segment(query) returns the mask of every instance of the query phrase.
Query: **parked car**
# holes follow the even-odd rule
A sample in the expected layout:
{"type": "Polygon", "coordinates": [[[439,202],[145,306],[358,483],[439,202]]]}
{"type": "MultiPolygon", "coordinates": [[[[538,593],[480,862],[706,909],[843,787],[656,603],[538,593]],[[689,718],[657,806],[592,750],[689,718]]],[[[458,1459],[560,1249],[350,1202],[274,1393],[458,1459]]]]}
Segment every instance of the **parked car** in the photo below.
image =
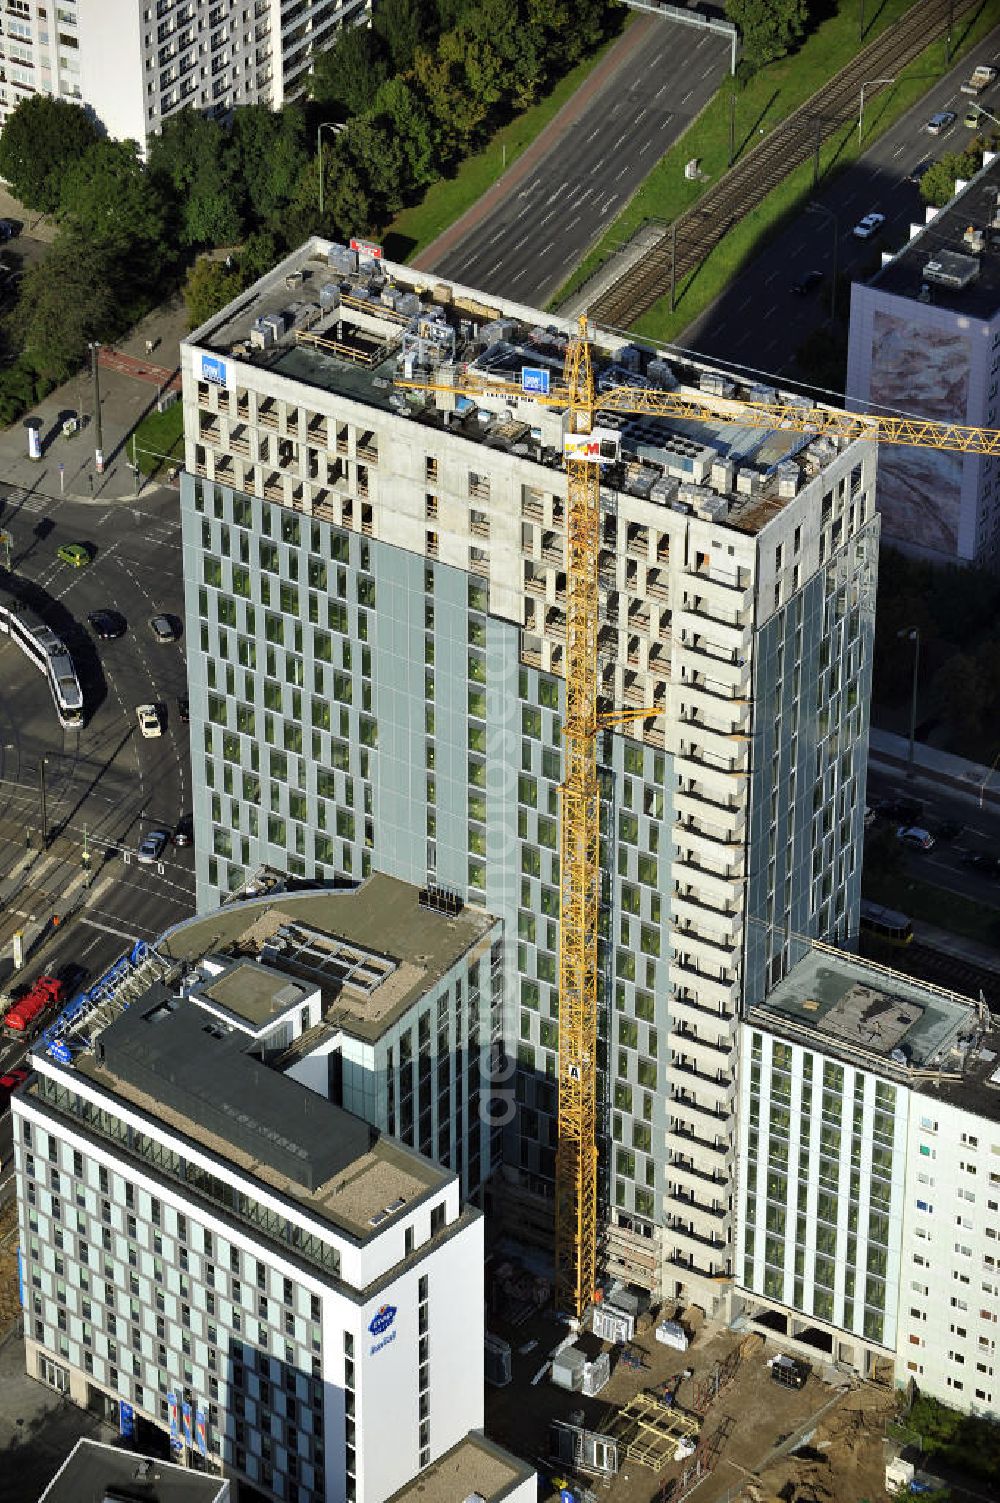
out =
{"type": "Polygon", "coordinates": [[[934,163],[932,158],[924,158],[907,174],[906,181],[913,184],[919,184],[922,178],[934,163]]]}
{"type": "Polygon", "coordinates": [[[923,805],[920,801],[903,796],[883,798],[876,800],[873,805],[878,815],[895,821],[899,824],[914,824],[919,819],[923,812],[923,805]]]}
{"type": "Polygon", "coordinates": [[[104,608],[89,613],[87,619],[96,636],[103,640],[110,640],[119,638],[125,634],[127,627],[126,617],[116,610],[104,608]]]}
{"type": "Polygon", "coordinates": [[[163,614],[159,614],[150,618],[149,625],[156,640],[161,643],[170,643],[179,639],[181,633],[179,624],[173,617],[163,614]]]}
{"type": "Polygon", "coordinates": [[[793,285],[792,290],[799,295],[808,295],[818,288],[824,280],[824,274],[816,268],[803,274],[793,285]]]}
{"type": "Polygon", "coordinates": [[[978,129],[980,122],[980,110],[978,106],[974,105],[970,105],[965,111],[963,117],[963,126],[968,129],[978,129]]]}
{"type": "Polygon", "coordinates": [[[864,240],[874,237],[880,230],[885,222],[885,215],[878,212],[869,212],[853,228],[854,237],[864,240]]]}
{"type": "Polygon", "coordinates": [[[189,697],[186,694],[178,698],[177,702],[178,714],[181,722],[185,724],[189,723],[190,717],[189,697]]]}
{"type": "Polygon", "coordinates": [[[160,737],[162,733],[162,726],[158,707],[153,704],[142,704],[137,707],[137,715],[140,731],[143,738],[150,739],[160,737]]]}
{"type": "Polygon", "coordinates": [[[169,840],[168,832],[161,829],[148,832],[143,838],[139,845],[137,853],[137,861],[141,864],[153,864],[159,860],[169,840]]]}
{"type": "Polygon", "coordinates": [[[16,237],[20,234],[22,227],[21,223],[15,220],[8,218],[4,218],[0,220],[0,241],[5,242],[16,237]]]}
{"type": "Polygon", "coordinates": [[[931,850],[935,844],[934,838],[929,831],[922,827],[914,825],[902,826],[897,829],[897,839],[902,843],[914,849],[925,851],[931,850]]]}
{"type": "Polygon", "coordinates": [[[939,136],[949,129],[955,123],[957,116],[953,110],[939,111],[932,115],[925,125],[924,129],[926,133],[939,136]]]}
{"type": "Polygon", "coordinates": [[[62,562],[76,568],[84,567],[91,562],[92,554],[88,546],[78,542],[61,544],[56,551],[56,557],[62,562]]]}

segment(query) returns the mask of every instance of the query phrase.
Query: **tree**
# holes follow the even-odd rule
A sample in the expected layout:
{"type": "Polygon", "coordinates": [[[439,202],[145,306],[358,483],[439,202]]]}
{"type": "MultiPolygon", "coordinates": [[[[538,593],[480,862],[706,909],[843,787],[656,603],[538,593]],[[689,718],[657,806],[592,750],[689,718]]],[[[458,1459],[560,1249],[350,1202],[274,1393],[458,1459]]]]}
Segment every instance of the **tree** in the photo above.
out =
{"type": "Polygon", "coordinates": [[[140,157],[135,142],[101,140],[90,146],[79,159],[66,168],[62,181],[59,214],[62,223],[112,256],[132,259],[142,250],[160,260],[165,239],[166,208],[140,157]]]}
{"type": "MultiPolygon", "coordinates": [[[[404,181],[401,185],[404,191],[416,186],[424,186],[436,180],[439,174],[432,123],[422,99],[416,91],[400,78],[392,78],[382,86],[377,97],[374,118],[397,144],[402,156],[404,181]]],[[[356,132],[358,126],[352,125],[352,132],[356,132]]]]}
{"type": "Polygon", "coordinates": [[[315,232],[335,240],[342,240],[355,233],[364,233],[370,226],[370,211],[368,191],[355,163],[346,150],[346,133],[329,142],[324,140],[322,150],[324,201],[324,216],[320,221],[318,205],[318,170],[316,158],[310,157],[301,171],[295,192],[282,217],[281,229],[287,244],[297,244],[315,232]]]}
{"type": "Polygon", "coordinates": [[[198,328],[242,291],[247,282],[244,270],[238,262],[214,259],[206,254],[198,257],[189,270],[183,288],[183,293],[190,329],[198,328]]]}
{"type": "Polygon", "coordinates": [[[7,121],[0,136],[0,177],[5,179],[18,199],[28,208],[52,213],[60,206],[63,175],[67,167],[76,161],[101,138],[101,133],[89,114],[81,107],[43,94],[37,94],[21,100],[7,121]]]}
{"type": "Polygon", "coordinates": [[[373,15],[372,30],[381,43],[383,55],[387,58],[388,69],[394,74],[404,73],[410,68],[417,48],[433,42],[438,30],[423,0],[380,0],[373,15]]]}
{"type": "Polygon", "coordinates": [[[122,308],[112,289],[115,285],[113,263],[104,250],[76,231],[60,230],[45,260],[25,272],[16,321],[24,339],[25,354],[40,373],[57,381],[65,379],[85,361],[89,340],[112,338],[123,326],[122,308]]]}
{"type": "Polygon", "coordinates": [[[366,28],[351,26],[343,30],[335,46],[317,57],[310,81],[310,91],[315,100],[345,117],[353,117],[364,113],[373,106],[378,89],[388,76],[388,68],[379,38],[366,28]]]}
{"type": "Polygon", "coordinates": [[[725,8],[727,16],[738,28],[742,45],[743,59],[752,67],[759,68],[788,54],[805,33],[809,20],[808,0],[726,0],[725,8]]]}
{"type": "Polygon", "coordinates": [[[161,133],[152,139],[149,152],[149,170],[151,179],[162,199],[170,206],[178,238],[182,246],[230,245],[241,237],[243,226],[241,212],[242,194],[233,178],[227,152],[227,134],[219,124],[189,107],[165,121],[161,133]]]}
{"type": "Polygon", "coordinates": [[[227,154],[227,172],[231,183],[238,184],[245,197],[245,218],[250,224],[261,225],[281,213],[294,194],[300,175],[309,155],[309,149],[304,112],[299,104],[288,104],[278,113],[261,104],[237,108],[234,112],[227,154]]]}
{"type": "Polygon", "coordinates": [[[920,191],[924,201],[936,207],[942,207],[954,196],[956,179],[968,180],[979,171],[982,163],[982,148],[977,142],[963,151],[947,153],[929,167],[920,180],[920,191]]]}

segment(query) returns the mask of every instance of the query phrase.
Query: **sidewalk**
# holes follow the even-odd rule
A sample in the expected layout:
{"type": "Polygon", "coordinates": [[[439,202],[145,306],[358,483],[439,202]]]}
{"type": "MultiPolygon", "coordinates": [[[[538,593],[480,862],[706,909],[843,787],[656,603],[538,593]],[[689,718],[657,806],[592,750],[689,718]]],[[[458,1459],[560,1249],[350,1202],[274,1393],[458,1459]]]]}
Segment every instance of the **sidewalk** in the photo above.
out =
{"type": "Polygon", "coordinates": [[[50,394],[23,419],[0,433],[0,477],[12,490],[4,509],[5,523],[19,507],[31,512],[39,509],[36,499],[113,502],[136,502],[148,481],[137,487],[127,438],[139,421],[156,406],[160,387],[126,372],[155,365],[166,369],[172,377],[179,365],[179,343],[188,330],[183,300],[177,296],[144,319],[114,349],[131,358],[118,362],[124,370],[100,369],[100,378],[104,475],[97,476],[94,464],[96,438],[93,377],[83,371],[50,394]],[[39,461],[29,459],[25,420],[39,419],[42,455],[39,461]],[[82,419],[78,433],[64,438],[61,426],[67,417],[82,419]],[[152,357],[146,355],[147,339],[156,345],[152,357]]]}
{"type": "Polygon", "coordinates": [[[432,271],[437,263],[485,220],[495,208],[516,191],[518,185],[532,174],[539,161],[564,142],[575,122],[598,94],[613,85],[618,70],[631,58],[643,49],[651,29],[661,22],[655,15],[645,15],[633,20],[597,66],[535,140],[494,184],[410,263],[417,270],[432,271]]]}
{"type": "MultiPolygon", "coordinates": [[[[989,768],[917,742],[914,749],[914,776],[912,780],[915,790],[922,785],[928,790],[945,786],[950,791],[975,802],[978,807],[988,806],[1000,810],[1000,768],[989,768]]],[[[899,772],[908,770],[909,742],[907,738],[872,727],[869,739],[869,765],[899,772]]]]}

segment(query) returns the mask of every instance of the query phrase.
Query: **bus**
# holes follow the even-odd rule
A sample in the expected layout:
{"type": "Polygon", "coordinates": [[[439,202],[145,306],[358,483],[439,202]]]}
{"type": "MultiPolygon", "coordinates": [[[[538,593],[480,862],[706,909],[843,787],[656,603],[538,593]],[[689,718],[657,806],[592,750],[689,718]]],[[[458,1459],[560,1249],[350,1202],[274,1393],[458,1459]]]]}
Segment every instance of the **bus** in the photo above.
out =
{"type": "Polygon", "coordinates": [[[904,913],[887,908],[863,898],[860,905],[860,928],[862,932],[871,934],[891,944],[900,945],[909,944],[913,938],[913,932],[910,920],[904,913]]]}
{"type": "Polygon", "coordinates": [[[46,677],[60,723],[64,729],[82,729],[84,722],[83,696],[76,670],[69,652],[63,642],[49,627],[18,601],[10,597],[0,600],[0,634],[7,636],[46,677]]]}

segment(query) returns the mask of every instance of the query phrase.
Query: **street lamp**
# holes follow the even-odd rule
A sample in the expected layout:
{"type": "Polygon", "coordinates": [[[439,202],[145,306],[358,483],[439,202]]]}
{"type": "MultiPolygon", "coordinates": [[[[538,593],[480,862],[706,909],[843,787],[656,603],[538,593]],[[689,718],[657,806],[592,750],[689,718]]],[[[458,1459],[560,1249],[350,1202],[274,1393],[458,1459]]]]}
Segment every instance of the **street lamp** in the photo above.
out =
{"type": "Polygon", "coordinates": [[[915,739],[917,712],[918,682],[920,650],[920,627],[914,626],[897,631],[897,638],[911,640],[914,644],[914,652],[911,703],[907,774],[911,778],[914,773],[915,739]]]}
{"type": "Polygon", "coordinates": [[[96,427],[95,438],[95,469],[98,475],[103,474],[104,463],[101,406],[99,376],[99,361],[101,345],[99,341],[89,341],[88,346],[90,352],[94,387],[94,398],[96,427]]]}
{"type": "Polygon", "coordinates": [[[863,130],[864,101],[866,88],[892,84],[896,81],[894,76],[867,81],[861,84],[860,91],[859,118],[858,128],[859,138],[859,147],[861,146],[863,130]]]}
{"type": "Polygon", "coordinates": [[[839,222],[838,215],[831,209],[818,201],[813,200],[808,202],[806,208],[807,212],[819,213],[826,216],[833,225],[833,245],[830,308],[830,317],[831,327],[835,324],[838,258],[839,222]]]}
{"type": "Polygon", "coordinates": [[[321,134],[323,129],[329,129],[336,135],[346,129],[346,124],[339,122],[323,122],[318,125],[317,132],[317,163],[319,179],[319,216],[322,223],[324,208],[324,197],[323,168],[321,150],[321,134]]]}
{"type": "Polygon", "coordinates": [[[45,771],[48,761],[47,757],[42,757],[39,766],[39,784],[41,828],[41,847],[43,851],[48,847],[48,834],[46,788],[46,776],[45,771]]]}

